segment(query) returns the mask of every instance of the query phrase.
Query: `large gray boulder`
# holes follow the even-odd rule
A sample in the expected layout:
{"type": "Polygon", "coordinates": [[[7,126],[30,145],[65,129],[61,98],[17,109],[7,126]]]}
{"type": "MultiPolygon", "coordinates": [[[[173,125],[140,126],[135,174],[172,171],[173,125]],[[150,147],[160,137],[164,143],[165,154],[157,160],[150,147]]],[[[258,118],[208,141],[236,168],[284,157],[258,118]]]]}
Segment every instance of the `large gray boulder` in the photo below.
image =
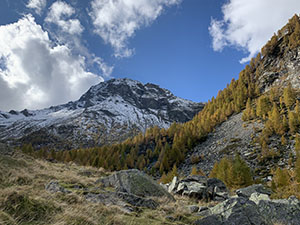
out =
{"type": "MultiPolygon", "coordinates": [[[[196,221],[195,224],[204,225],[208,224],[237,225],[268,225],[275,224],[300,225],[300,202],[297,198],[293,196],[288,199],[272,200],[270,199],[268,194],[255,192],[251,194],[250,198],[244,197],[233,197],[225,201],[224,201],[202,213],[198,213],[202,218],[196,221]]],[[[252,190],[252,187],[247,190],[252,190]]]]}
{"type": "Polygon", "coordinates": [[[235,225],[271,225],[271,223],[262,216],[256,204],[248,199],[240,197],[235,198],[231,198],[211,208],[210,209],[210,216],[196,221],[195,223],[200,225],[209,224],[209,222],[215,222],[210,224],[235,225]]]}
{"type": "Polygon", "coordinates": [[[294,197],[290,197],[289,199],[273,200],[260,200],[257,205],[260,213],[262,216],[263,214],[266,219],[266,220],[271,221],[274,223],[282,224],[295,225],[299,225],[300,223],[300,204],[299,200],[294,197]]]}
{"type": "Polygon", "coordinates": [[[169,193],[160,185],[150,177],[146,174],[136,169],[128,170],[119,171],[109,176],[100,179],[96,181],[97,184],[101,184],[105,187],[114,187],[117,192],[123,192],[131,194],[142,197],[166,197],[172,200],[174,200],[173,196],[169,193]]]}
{"type": "Polygon", "coordinates": [[[85,196],[86,200],[96,203],[101,203],[105,205],[117,205],[123,208],[126,208],[129,203],[132,206],[139,207],[143,207],[153,209],[157,209],[158,205],[154,200],[150,199],[143,198],[132,194],[121,192],[103,192],[105,193],[100,193],[96,194],[92,193],[89,193],[85,196]]]}
{"type": "Polygon", "coordinates": [[[258,193],[262,194],[271,195],[272,191],[268,188],[265,187],[261,184],[256,184],[243,188],[236,190],[236,194],[240,197],[243,197],[248,198],[254,193],[258,193]]]}
{"type": "Polygon", "coordinates": [[[179,181],[177,181],[177,177],[174,177],[173,181],[169,184],[168,192],[176,194],[188,196],[200,200],[208,200],[223,201],[227,199],[228,199],[228,191],[225,185],[221,180],[214,178],[209,178],[209,179],[203,176],[197,175],[193,175],[179,181]]]}

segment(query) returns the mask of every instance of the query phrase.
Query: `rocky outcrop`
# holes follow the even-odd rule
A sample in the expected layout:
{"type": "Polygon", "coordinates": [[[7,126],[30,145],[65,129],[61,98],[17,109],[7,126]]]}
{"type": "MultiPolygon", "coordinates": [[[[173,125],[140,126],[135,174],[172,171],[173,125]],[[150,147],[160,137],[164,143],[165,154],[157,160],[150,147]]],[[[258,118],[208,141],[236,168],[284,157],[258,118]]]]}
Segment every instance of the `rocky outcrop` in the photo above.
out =
{"type": "Polygon", "coordinates": [[[59,181],[52,181],[47,184],[45,188],[48,192],[55,193],[59,192],[65,194],[75,193],[78,192],[82,193],[86,200],[91,202],[104,204],[105,205],[116,205],[121,207],[126,212],[130,212],[138,210],[136,207],[143,207],[151,209],[156,209],[159,205],[152,197],[163,197],[172,201],[174,200],[173,196],[170,194],[158,184],[150,177],[144,173],[138,170],[123,170],[115,173],[109,176],[98,179],[95,183],[95,186],[89,188],[74,184],[70,185],[66,188],[59,183],[59,181]]]}
{"type": "Polygon", "coordinates": [[[253,193],[260,194],[264,194],[269,196],[273,193],[272,192],[269,188],[267,188],[261,184],[256,184],[243,188],[236,190],[236,194],[240,197],[242,197],[249,198],[253,193]]]}
{"type": "Polygon", "coordinates": [[[174,194],[186,196],[200,200],[204,200],[208,201],[211,200],[218,201],[222,201],[228,198],[228,191],[225,185],[221,180],[214,178],[207,178],[203,176],[195,175],[192,176],[188,176],[187,178],[180,180],[179,181],[177,177],[174,177],[171,183],[167,184],[167,188],[170,193],[174,193],[174,194]]]}
{"type": "Polygon", "coordinates": [[[157,183],[150,177],[146,174],[136,169],[128,170],[119,171],[107,177],[101,178],[95,182],[98,184],[100,184],[104,187],[111,187],[115,188],[119,192],[123,192],[128,193],[142,197],[166,197],[173,200],[173,197],[161,186],[157,183]]]}
{"type": "Polygon", "coordinates": [[[300,224],[300,201],[293,196],[288,199],[278,200],[271,200],[269,197],[269,190],[259,185],[255,185],[238,190],[239,196],[232,197],[222,202],[215,206],[210,208],[199,214],[202,218],[196,221],[195,224],[200,225],[214,224],[215,225],[239,224],[248,225],[269,225],[277,223],[280,224],[286,224],[295,225],[300,224]],[[258,193],[254,190],[260,191],[258,193]]]}

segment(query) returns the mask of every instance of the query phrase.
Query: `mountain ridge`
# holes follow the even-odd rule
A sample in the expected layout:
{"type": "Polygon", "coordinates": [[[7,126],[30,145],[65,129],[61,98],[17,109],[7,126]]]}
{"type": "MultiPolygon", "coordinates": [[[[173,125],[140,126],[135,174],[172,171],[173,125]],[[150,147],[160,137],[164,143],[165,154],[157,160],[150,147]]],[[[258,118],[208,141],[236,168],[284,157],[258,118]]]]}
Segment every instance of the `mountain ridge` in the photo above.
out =
{"type": "Polygon", "coordinates": [[[76,101],[39,110],[29,110],[25,109],[21,111],[0,112],[0,140],[20,141],[23,143],[31,143],[39,147],[45,146],[52,147],[51,140],[65,146],[67,148],[86,147],[90,147],[120,141],[135,135],[139,132],[144,132],[148,127],[157,126],[161,128],[168,128],[174,122],[185,122],[191,119],[199,111],[203,108],[203,103],[197,103],[174,96],[169,90],[161,88],[157,85],[148,83],[144,85],[142,83],[126,78],[121,79],[112,79],[93,86],[76,101]],[[43,140],[34,141],[37,139],[46,139],[48,135],[50,142],[43,140]],[[79,140],[74,143],[74,138],[79,140]],[[63,142],[71,142],[68,144],[63,142]]]}

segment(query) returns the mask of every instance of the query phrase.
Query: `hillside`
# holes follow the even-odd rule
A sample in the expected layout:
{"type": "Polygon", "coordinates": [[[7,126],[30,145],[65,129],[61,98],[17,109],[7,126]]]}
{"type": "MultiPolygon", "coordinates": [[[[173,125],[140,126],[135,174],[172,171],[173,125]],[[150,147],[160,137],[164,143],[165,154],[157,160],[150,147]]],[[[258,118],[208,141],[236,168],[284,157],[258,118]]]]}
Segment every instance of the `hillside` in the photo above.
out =
{"type": "Polygon", "coordinates": [[[300,127],[299,88],[300,42],[299,38],[300,32],[300,20],[296,14],[285,27],[278,31],[262,49],[260,53],[240,72],[238,80],[234,80],[207,103],[202,111],[197,114],[192,120],[185,123],[173,123],[168,130],[164,129],[151,128],[144,133],[125,141],[121,144],[83,150],[75,150],[68,152],[41,152],[40,155],[68,162],[72,160],[80,164],[106,168],[112,170],[117,170],[129,168],[137,168],[142,169],[155,176],[170,174],[173,169],[180,168],[180,172],[187,174],[191,171],[192,167],[196,167],[207,174],[215,163],[224,156],[232,156],[239,153],[253,170],[254,179],[271,180],[277,167],[290,169],[294,167],[297,159],[297,134],[300,127]]]}
{"type": "Polygon", "coordinates": [[[126,79],[112,79],[92,87],[77,101],[40,110],[24,110],[20,112],[12,110],[9,112],[0,112],[0,141],[14,143],[23,144],[30,143],[36,148],[46,147],[50,148],[65,149],[84,147],[92,147],[121,141],[145,131],[149,127],[157,126],[160,128],[168,128],[174,122],[185,122],[193,118],[193,116],[203,108],[203,103],[196,103],[176,97],[171,92],[156,85],[149,83],[145,85],[137,81],[126,79]]]}

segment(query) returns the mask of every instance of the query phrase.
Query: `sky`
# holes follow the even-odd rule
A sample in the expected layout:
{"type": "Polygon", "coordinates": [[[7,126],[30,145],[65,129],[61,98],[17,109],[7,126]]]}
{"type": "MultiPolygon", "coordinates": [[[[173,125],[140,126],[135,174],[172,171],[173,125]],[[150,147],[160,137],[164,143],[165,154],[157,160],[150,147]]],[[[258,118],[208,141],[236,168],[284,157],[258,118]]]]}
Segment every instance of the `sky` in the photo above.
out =
{"type": "Polygon", "coordinates": [[[154,83],[171,91],[177,96],[197,102],[205,102],[226,86],[233,78],[237,79],[239,73],[251,58],[255,56],[274,33],[287,23],[289,18],[300,11],[300,0],[129,0],[0,0],[0,110],[39,109],[76,100],[93,85],[114,78],[130,78],[146,83],[154,83]]]}

